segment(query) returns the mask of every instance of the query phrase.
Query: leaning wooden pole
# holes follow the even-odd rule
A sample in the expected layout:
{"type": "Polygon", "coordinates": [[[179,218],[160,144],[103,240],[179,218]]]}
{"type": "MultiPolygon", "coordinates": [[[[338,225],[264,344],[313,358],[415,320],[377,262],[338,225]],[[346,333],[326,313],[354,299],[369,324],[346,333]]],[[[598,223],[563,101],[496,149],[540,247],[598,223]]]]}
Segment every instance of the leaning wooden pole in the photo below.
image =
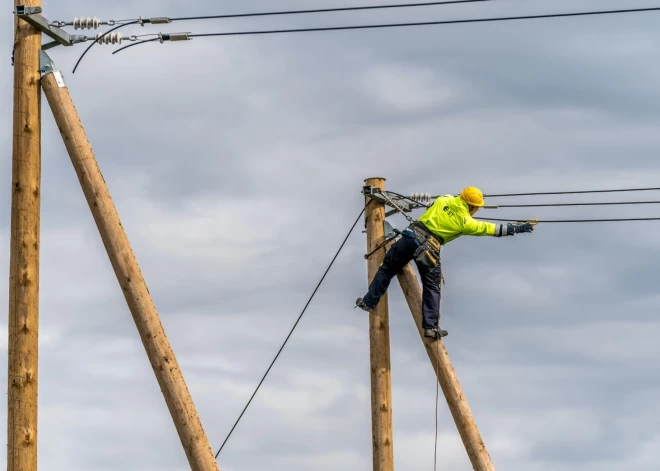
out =
{"type": "Polygon", "coordinates": [[[43,75],[42,82],[44,91],[80,182],[116,275],[133,317],[190,464],[192,471],[208,471],[219,469],[171,346],[166,335],[130,244],[121,224],[119,217],[67,88],[57,70],[43,75]]]}
{"type": "MultiPolygon", "coordinates": [[[[8,410],[7,471],[37,471],[38,334],[39,310],[40,197],[41,169],[41,90],[39,78],[39,53],[41,46],[41,32],[21,20],[16,18],[14,52],[14,92],[11,217],[8,331],[8,410]]],[[[41,0],[19,0],[14,5],[41,7],[41,0]]]]}
{"type": "MultiPolygon", "coordinates": [[[[381,299],[375,310],[371,312],[369,317],[370,335],[371,392],[372,404],[372,430],[373,452],[373,471],[390,471],[394,470],[393,450],[391,380],[390,357],[389,322],[387,293],[381,299]]],[[[374,200],[367,206],[366,213],[367,253],[371,253],[378,245],[384,241],[384,227],[385,213],[384,204],[374,200]]],[[[368,280],[370,284],[384,258],[385,250],[379,250],[368,259],[368,280]]],[[[384,178],[372,178],[365,180],[366,185],[376,188],[384,189],[384,178]]]]}
{"type": "Polygon", "coordinates": [[[422,320],[422,292],[416,276],[409,263],[397,276],[415,322],[440,385],[442,389],[472,465],[475,471],[494,471],[495,469],[463,392],[443,342],[439,340],[423,337],[422,320]]]}

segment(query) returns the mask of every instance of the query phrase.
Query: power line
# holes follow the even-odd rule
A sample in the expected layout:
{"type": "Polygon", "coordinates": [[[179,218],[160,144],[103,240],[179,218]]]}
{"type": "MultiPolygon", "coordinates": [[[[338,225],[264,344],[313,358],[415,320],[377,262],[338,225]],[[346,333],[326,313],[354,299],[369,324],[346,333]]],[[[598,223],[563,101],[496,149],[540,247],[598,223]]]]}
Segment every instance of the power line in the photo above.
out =
{"type": "MultiPolygon", "coordinates": [[[[507,205],[498,205],[498,208],[546,207],[563,206],[587,206],[610,205],[627,205],[650,204],[660,204],[660,201],[635,201],[631,202],[573,203],[537,204],[507,205]]],[[[585,219],[563,220],[541,220],[538,222],[547,223],[577,223],[600,222],[648,221],[653,221],[660,220],[660,218],[618,218],[614,219],[585,219]]],[[[660,190],[660,188],[643,188],[639,189],[598,190],[593,190],[577,193],[595,193],[606,192],[629,191],[637,191],[660,190]]],[[[430,206],[421,201],[390,191],[388,193],[410,202],[424,208],[429,208],[430,206]]],[[[526,195],[575,193],[573,192],[553,192],[551,193],[530,193],[511,195],[492,195],[493,196],[513,196],[526,195]]],[[[480,220],[503,222],[511,222],[511,219],[483,218],[474,218],[480,220]]],[[[434,196],[430,199],[436,199],[440,196],[434,196]]]]}
{"type": "MultiPolygon", "coordinates": [[[[623,205],[637,205],[660,204],[660,199],[653,201],[630,201],[608,202],[590,202],[568,203],[508,204],[500,204],[488,209],[509,208],[544,207],[602,206],[623,205]]],[[[428,200],[423,201],[410,196],[406,196],[393,192],[389,191],[387,192],[395,196],[399,199],[408,201],[413,204],[423,207],[429,208],[430,204],[427,203],[442,196],[428,196],[428,200]]],[[[523,196],[543,194],[569,194],[574,192],[558,192],[556,193],[528,193],[501,195],[484,195],[485,198],[491,198],[501,196],[523,196]]],[[[576,192],[574,193],[605,193],[621,191],[638,191],[657,190],[654,188],[646,189],[634,189],[608,190],[576,192]]]]}
{"type": "MultiPolygon", "coordinates": [[[[539,220],[538,223],[585,223],[608,222],[621,222],[644,221],[660,221],[660,217],[655,218],[632,218],[610,219],[585,219],[563,220],[539,220]]],[[[474,218],[478,220],[493,221],[501,222],[522,221],[525,219],[506,219],[484,218],[474,218]]]]}
{"type": "MultiPolygon", "coordinates": [[[[538,19],[603,15],[660,11],[660,7],[653,7],[651,8],[645,8],[618,10],[596,11],[520,16],[467,19],[426,22],[381,24],[326,27],[291,29],[242,31],[194,34],[186,34],[186,39],[209,37],[261,35],[292,33],[315,32],[371,29],[439,25],[495,22],[538,19]]],[[[115,54],[131,47],[152,42],[156,40],[163,40],[161,38],[140,41],[118,49],[113,52],[115,54]]]]}
{"type": "Polygon", "coordinates": [[[364,207],[351,227],[324,273],[293,326],[265,373],[261,379],[252,395],[217,452],[215,456],[216,460],[222,450],[238,424],[263,383],[294,331],[311,302],[346,243],[351,234],[367,208],[373,200],[370,200],[364,207]]]}
{"type": "Polygon", "coordinates": [[[538,192],[522,193],[498,194],[488,194],[483,196],[492,198],[497,197],[510,197],[527,196],[550,195],[558,195],[581,194],[610,193],[621,192],[654,191],[659,191],[660,187],[654,187],[650,188],[635,188],[617,189],[595,190],[571,191],[538,192]]]}
{"type": "Polygon", "coordinates": [[[504,205],[496,205],[500,208],[514,208],[537,207],[560,207],[583,206],[597,206],[620,205],[635,205],[656,204],[660,204],[660,201],[633,201],[629,202],[599,202],[577,203],[557,203],[535,204],[504,205]]]}
{"type": "Polygon", "coordinates": [[[393,9],[397,9],[415,7],[422,7],[469,3],[482,3],[495,1],[497,0],[450,0],[446,1],[424,2],[415,3],[383,5],[361,6],[317,9],[303,10],[275,11],[250,13],[229,14],[202,16],[171,18],[171,22],[178,21],[220,19],[285,15],[311,14],[353,11],[368,10],[393,9]]]}
{"type": "MultiPolygon", "coordinates": [[[[168,22],[240,18],[290,15],[311,14],[367,10],[395,9],[436,6],[471,3],[479,3],[492,2],[497,0],[444,0],[446,1],[425,2],[421,2],[409,4],[401,4],[366,6],[300,10],[276,11],[218,15],[165,18],[168,22]]],[[[117,26],[106,32],[103,36],[122,27],[137,24],[148,24],[152,23],[151,19],[138,19],[136,20],[122,20],[122,24],[117,26]]],[[[84,52],[77,61],[72,73],[75,73],[78,66],[86,54],[99,40],[95,40],[84,52]]],[[[69,24],[60,21],[60,25],[69,24]]],[[[158,18],[159,22],[162,22],[163,18],[158,18]]]]}
{"type": "MultiPolygon", "coordinates": [[[[484,198],[510,197],[529,196],[554,195],[590,194],[606,193],[629,192],[660,191],[660,187],[652,187],[648,188],[635,188],[617,189],[595,190],[569,191],[538,192],[520,193],[498,194],[485,194],[484,198]]],[[[388,192],[402,198],[419,204],[419,202],[413,198],[392,192],[388,192]]],[[[428,196],[432,200],[433,200],[445,195],[428,196]]]]}

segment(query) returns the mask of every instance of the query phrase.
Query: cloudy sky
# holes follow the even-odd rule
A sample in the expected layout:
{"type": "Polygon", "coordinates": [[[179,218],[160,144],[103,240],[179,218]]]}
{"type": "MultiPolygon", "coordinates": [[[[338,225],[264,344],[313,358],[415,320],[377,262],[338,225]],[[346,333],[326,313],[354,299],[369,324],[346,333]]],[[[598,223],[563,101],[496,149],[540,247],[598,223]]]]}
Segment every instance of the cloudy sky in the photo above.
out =
{"type": "MultiPolygon", "coordinates": [[[[51,51],[65,77],[214,449],[218,449],[360,209],[363,179],[382,175],[393,192],[453,193],[473,184],[488,193],[658,186],[660,139],[659,13],[406,29],[213,39],[143,46],[112,56],[109,46],[95,47],[74,76],[70,72],[83,46],[51,51]]],[[[624,224],[540,225],[534,234],[504,239],[459,238],[443,251],[445,277],[442,326],[451,332],[445,343],[496,468],[511,471],[656,471],[660,444],[659,319],[657,222],[624,224]]],[[[186,458],[56,127],[44,99],[39,400],[39,467],[53,471],[170,471],[187,469],[186,458]]],[[[366,289],[365,238],[357,229],[270,375],[218,460],[224,471],[368,470],[371,466],[371,424],[367,316],[351,308],[366,289]]],[[[435,385],[433,373],[396,281],[390,292],[395,466],[402,471],[433,468],[435,385]]],[[[490,4],[298,17],[173,24],[161,30],[203,32],[444,19],[659,5],[653,0],[500,1],[490,4]]],[[[374,4],[363,0],[99,1],[44,1],[49,19],[97,16],[103,19],[220,14],[277,9],[374,4]]],[[[0,287],[8,285],[11,148],[11,16],[6,14],[2,47],[6,58],[0,119],[5,127],[0,158],[0,287]]],[[[660,209],[649,207],[503,210],[486,214],[506,218],[660,217],[660,209]]],[[[468,471],[471,467],[445,403],[439,406],[439,470],[468,471]]],[[[574,201],[658,199],[653,193],[570,198],[574,201]]],[[[569,201],[566,197],[516,199],[518,203],[569,201]]],[[[130,31],[134,34],[158,32],[154,26],[130,31]]],[[[7,288],[0,290],[0,305],[7,306],[7,288]]]]}

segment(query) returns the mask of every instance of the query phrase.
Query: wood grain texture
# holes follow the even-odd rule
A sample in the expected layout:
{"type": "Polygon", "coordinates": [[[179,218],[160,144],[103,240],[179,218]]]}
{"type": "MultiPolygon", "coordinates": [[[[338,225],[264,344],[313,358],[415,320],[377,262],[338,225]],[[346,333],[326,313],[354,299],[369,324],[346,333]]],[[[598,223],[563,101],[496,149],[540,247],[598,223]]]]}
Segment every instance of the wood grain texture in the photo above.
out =
{"type": "MultiPolygon", "coordinates": [[[[386,293],[381,299],[375,310],[370,313],[369,321],[370,333],[371,396],[372,400],[373,462],[373,471],[390,471],[394,469],[393,449],[391,379],[388,299],[386,293]]],[[[371,253],[378,245],[384,241],[384,228],[385,212],[384,205],[373,200],[366,210],[367,253],[371,253]]],[[[386,249],[382,248],[368,258],[368,281],[371,282],[383,260],[386,249]]],[[[380,178],[365,179],[366,185],[383,189],[385,180],[380,178]]]]}
{"type": "Polygon", "coordinates": [[[204,430],[176,359],[157,312],[138,264],[94,155],[67,88],[59,88],[52,72],[42,78],[43,88],[104,244],[117,278],[125,297],[183,446],[192,471],[217,471],[218,467],[204,430]]]}
{"type": "MultiPolygon", "coordinates": [[[[41,149],[41,92],[39,76],[39,52],[41,45],[41,33],[26,23],[15,19],[13,143],[9,294],[8,331],[8,408],[7,471],[37,471],[38,362],[39,290],[41,149]]],[[[28,6],[41,6],[41,0],[20,0],[15,3],[28,6]]]]}
{"type": "Polygon", "coordinates": [[[481,436],[446,349],[442,340],[429,339],[423,336],[422,319],[422,291],[412,267],[409,263],[397,276],[399,282],[434,370],[471,462],[474,471],[496,471],[494,466],[481,436]]]}

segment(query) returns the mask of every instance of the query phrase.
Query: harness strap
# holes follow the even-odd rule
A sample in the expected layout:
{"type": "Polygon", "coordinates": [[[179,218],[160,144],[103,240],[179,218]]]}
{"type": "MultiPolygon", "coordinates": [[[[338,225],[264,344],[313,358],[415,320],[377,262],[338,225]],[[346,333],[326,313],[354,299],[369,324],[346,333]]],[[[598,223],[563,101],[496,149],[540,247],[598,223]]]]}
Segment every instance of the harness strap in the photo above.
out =
{"type": "Polygon", "coordinates": [[[444,239],[441,237],[433,233],[422,223],[418,221],[414,221],[410,226],[411,229],[420,243],[420,244],[424,244],[429,238],[433,238],[437,241],[440,246],[444,245],[444,239]]]}

